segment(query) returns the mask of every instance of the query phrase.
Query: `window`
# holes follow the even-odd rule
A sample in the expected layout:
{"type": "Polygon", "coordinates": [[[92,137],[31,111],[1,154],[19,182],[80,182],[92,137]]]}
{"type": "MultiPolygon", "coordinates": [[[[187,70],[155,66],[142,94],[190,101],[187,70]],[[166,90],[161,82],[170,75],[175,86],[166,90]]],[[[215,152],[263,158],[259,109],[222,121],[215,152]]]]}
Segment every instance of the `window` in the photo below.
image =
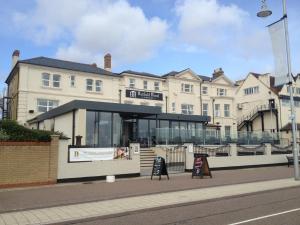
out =
{"type": "Polygon", "coordinates": [[[175,102],[172,102],[172,112],[175,113],[176,111],[176,106],[175,102]]]}
{"type": "Polygon", "coordinates": [[[222,88],[217,88],[217,95],[220,96],[226,96],[227,94],[227,90],[222,88]]]}
{"type": "Polygon", "coordinates": [[[202,88],[202,94],[204,94],[204,95],[208,94],[208,87],[204,86],[202,88]]]}
{"type": "Polygon", "coordinates": [[[54,74],[53,77],[53,87],[58,88],[60,87],[60,82],[61,76],[56,74],[54,74]]]}
{"type": "Polygon", "coordinates": [[[143,80],[145,81],[143,81],[143,86],[146,91],[148,88],[148,81],[143,80]]]}
{"type": "Polygon", "coordinates": [[[89,91],[93,91],[93,80],[91,79],[87,79],[86,82],[86,90],[89,91]]]}
{"type": "Polygon", "coordinates": [[[225,137],[230,137],[231,135],[231,127],[229,126],[225,126],[225,137]]]}
{"type": "Polygon", "coordinates": [[[181,107],[182,114],[191,115],[193,114],[193,105],[186,104],[182,104],[181,107]]]}
{"type": "Polygon", "coordinates": [[[251,87],[244,89],[244,93],[245,95],[249,95],[259,93],[259,86],[254,86],[256,87],[251,87]]]}
{"type": "Polygon", "coordinates": [[[135,79],[131,78],[129,80],[129,87],[131,88],[135,88],[135,79]]]}
{"type": "Polygon", "coordinates": [[[40,99],[39,100],[38,98],[37,103],[38,112],[46,112],[58,106],[58,101],[54,100],[40,99]]]}
{"type": "Polygon", "coordinates": [[[49,87],[50,85],[50,74],[46,73],[43,73],[42,76],[42,85],[46,87],[49,87]]]}
{"type": "Polygon", "coordinates": [[[72,75],[70,77],[70,85],[71,87],[75,87],[75,77],[76,76],[72,75]]]}
{"type": "Polygon", "coordinates": [[[224,117],[230,117],[230,105],[228,104],[224,104],[224,117]]]}
{"type": "MultiPolygon", "coordinates": [[[[287,86],[287,92],[290,93],[290,86],[287,86]]],[[[293,87],[293,93],[295,93],[295,87],[293,87]]]]}
{"type": "Polygon", "coordinates": [[[203,103],[203,107],[202,105],[203,109],[202,107],[202,113],[204,116],[208,116],[208,103],[203,103]]]}
{"type": "Polygon", "coordinates": [[[286,107],[290,106],[290,100],[288,99],[282,99],[282,106],[286,107]]]}
{"type": "Polygon", "coordinates": [[[181,84],[181,90],[182,92],[191,93],[193,92],[193,85],[189,84],[181,84]]]}
{"type": "Polygon", "coordinates": [[[220,108],[220,104],[215,104],[215,115],[216,117],[220,117],[221,115],[220,108]]]}
{"type": "Polygon", "coordinates": [[[102,81],[100,80],[96,80],[95,83],[95,88],[96,92],[101,92],[102,90],[102,81]]]}
{"type": "Polygon", "coordinates": [[[154,89],[155,91],[159,91],[160,87],[160,82],[156,81],[154,83],[154,89]]]}
{"type": "Polygon", "coordinates": [[[300,95],[300,88],[296,88],[296,94],[299,95],[300,95]]]}

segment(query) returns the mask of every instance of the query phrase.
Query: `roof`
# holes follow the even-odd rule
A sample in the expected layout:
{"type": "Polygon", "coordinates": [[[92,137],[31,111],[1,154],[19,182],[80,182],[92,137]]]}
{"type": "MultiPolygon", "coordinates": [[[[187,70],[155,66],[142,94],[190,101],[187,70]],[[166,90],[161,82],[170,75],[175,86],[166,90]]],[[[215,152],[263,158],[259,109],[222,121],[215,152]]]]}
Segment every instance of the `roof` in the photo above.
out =
{"type": "Polygon", "coordinates": [[[140,72],[129,70],[127,70],[120,73],[121,76],[124,72],[125,73],[130,74],[143,76],[157,78],[163,79],[164,77],[157,75],[149,73],[144,72],[140,72]]]}
{"type": "MultiPolygon", "coordinates": [[[[288,131],[292,130],[292,124],[290,123],[288,123],[279,130],[281,131],[288,131]]],[[[297,123],[297,130],[300,130],[300,123],[297,123]]]]}
{"type": "MultiPolygon", "coordinates": [[[[166,74],[162,75],[162,77],[173,76],[174,76],[186,70],[187,70],[186,68],[185,70],[179,71],[172,71],[166,74]]],[[[213,78],[207,77],[209,76],[197,75],[204,81],[209,81],[213,78]]]]}
{"type": "MultiPolygon", "coordinates": [[[[209,122],[211,121],[211,117],[210,116],[196,115],[187,115],[183,114],[167,113],[162,113],[157,115],[157,119],[162,120],[182,121],[193,122],[209,122]]],[[[145,118],[151,119],[155,119],[155,117],[154,116],[150,116],[145,118]]]]}
{"type": "MultiPolygon", "coordinates": [[[[98,67],[94,65],[88,64],[79,63],[75,62],[62,60],[58,59],[43,57],[37,57],[35,58],[27,59],[23,60],[19,60],[15,66],[14,69],[17,65],[17,64],[22,63],[41,66],[70,70],[97,74],[102,75],[114,76],[118,76],[119,75],[98,67]]],[[[7,83],[9,82],[11,78],[12,72],[11,72],[5,82],[7,83]]]]}
{"type": "Polygon", "coordinates": [[[98,111],[117,112],[123,113],[127,113],[132,115],[137,114],[147,116],[160,114],[161,112],[161,108],[157,106],[132,105],[130,104],[111,103],[107,102],[88,101],[82,100],[74,100],[72,101],[67,103],[42,114],[32,119],[28,120],[29,123],[33,123],[42,121],[44,120],[53,118],[78,109],[82,109],[98,111]]]}

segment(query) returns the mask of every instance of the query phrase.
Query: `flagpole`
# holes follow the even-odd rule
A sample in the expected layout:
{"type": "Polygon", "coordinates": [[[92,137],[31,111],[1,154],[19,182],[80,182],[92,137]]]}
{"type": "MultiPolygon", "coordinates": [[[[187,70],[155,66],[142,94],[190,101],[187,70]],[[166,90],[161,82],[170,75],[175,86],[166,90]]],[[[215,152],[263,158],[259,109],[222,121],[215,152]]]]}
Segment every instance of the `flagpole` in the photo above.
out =
{"type": "Polygon", "coordinates": [[[297,135],[296,116],[294,103],[293,90],[293,79],[291,71],[291,67],[290,48],[289,41],[288,24],[287,15],[286,4],[286,0],[282,0],[283,8],[284,28],[285,32],[286,52],[288,68],[289,84],[288,82],[289,87],[290,97],[291,119],[292,129],[293,149],[294,169],[294,174],[295,180],[300,180],[299,173],[299,162],[298,164],[299,158],[299,154],[297,142],[297,135]]]}

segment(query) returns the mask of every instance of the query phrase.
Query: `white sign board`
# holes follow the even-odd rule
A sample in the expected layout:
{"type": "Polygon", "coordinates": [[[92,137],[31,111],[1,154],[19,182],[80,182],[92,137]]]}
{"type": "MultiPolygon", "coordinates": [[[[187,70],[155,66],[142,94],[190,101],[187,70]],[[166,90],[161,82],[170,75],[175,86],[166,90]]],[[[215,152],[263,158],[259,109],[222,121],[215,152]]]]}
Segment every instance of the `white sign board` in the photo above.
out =
{"type": "Polygon", "coordinates": [[[72,162],[79,162],[90,161],[109,160],[113,160],[114,156],[114,148],[69,148],[69,161],[72,162]]]}

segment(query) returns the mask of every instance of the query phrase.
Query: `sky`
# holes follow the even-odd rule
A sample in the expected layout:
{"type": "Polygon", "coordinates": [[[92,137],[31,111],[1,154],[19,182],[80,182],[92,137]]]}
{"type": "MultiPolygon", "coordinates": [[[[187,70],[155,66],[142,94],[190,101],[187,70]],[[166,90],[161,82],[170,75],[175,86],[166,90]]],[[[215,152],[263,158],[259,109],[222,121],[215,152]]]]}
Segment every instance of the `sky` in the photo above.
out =
{"type": "MultiPolygon", "coordinates": [[[[261,0],[123,0],[9,0],[0,0],[1,5],[0,12],[0,92],[7,86],[3,84],[11,69],[11,53],[16,49],[20,50],[20,59],[26,59],[43,56],[85,63],[97,63],[98,67],[103,67],[103,56],[107,53],[112,54],[112,71],[117,73],[127,70],[133,70],[161,75],[174,70],[179,71],[189,68],[198,74],[210,76],[216,68],[222,68],[227,76],[233,81],[245,77],[250,71],[259,73],[274,72],[272,49],[269,35],[266,26],[282,17],[282,2],[278,0],[267,0],[267,6],[274,13],[270,17],[263,19],[256,16],[261,4],[261,0]]],[[[287,0],[292,67],[293,73],[300,73],[300,22],[299,18],[300,6],[300,0],[287,0]]]]}

